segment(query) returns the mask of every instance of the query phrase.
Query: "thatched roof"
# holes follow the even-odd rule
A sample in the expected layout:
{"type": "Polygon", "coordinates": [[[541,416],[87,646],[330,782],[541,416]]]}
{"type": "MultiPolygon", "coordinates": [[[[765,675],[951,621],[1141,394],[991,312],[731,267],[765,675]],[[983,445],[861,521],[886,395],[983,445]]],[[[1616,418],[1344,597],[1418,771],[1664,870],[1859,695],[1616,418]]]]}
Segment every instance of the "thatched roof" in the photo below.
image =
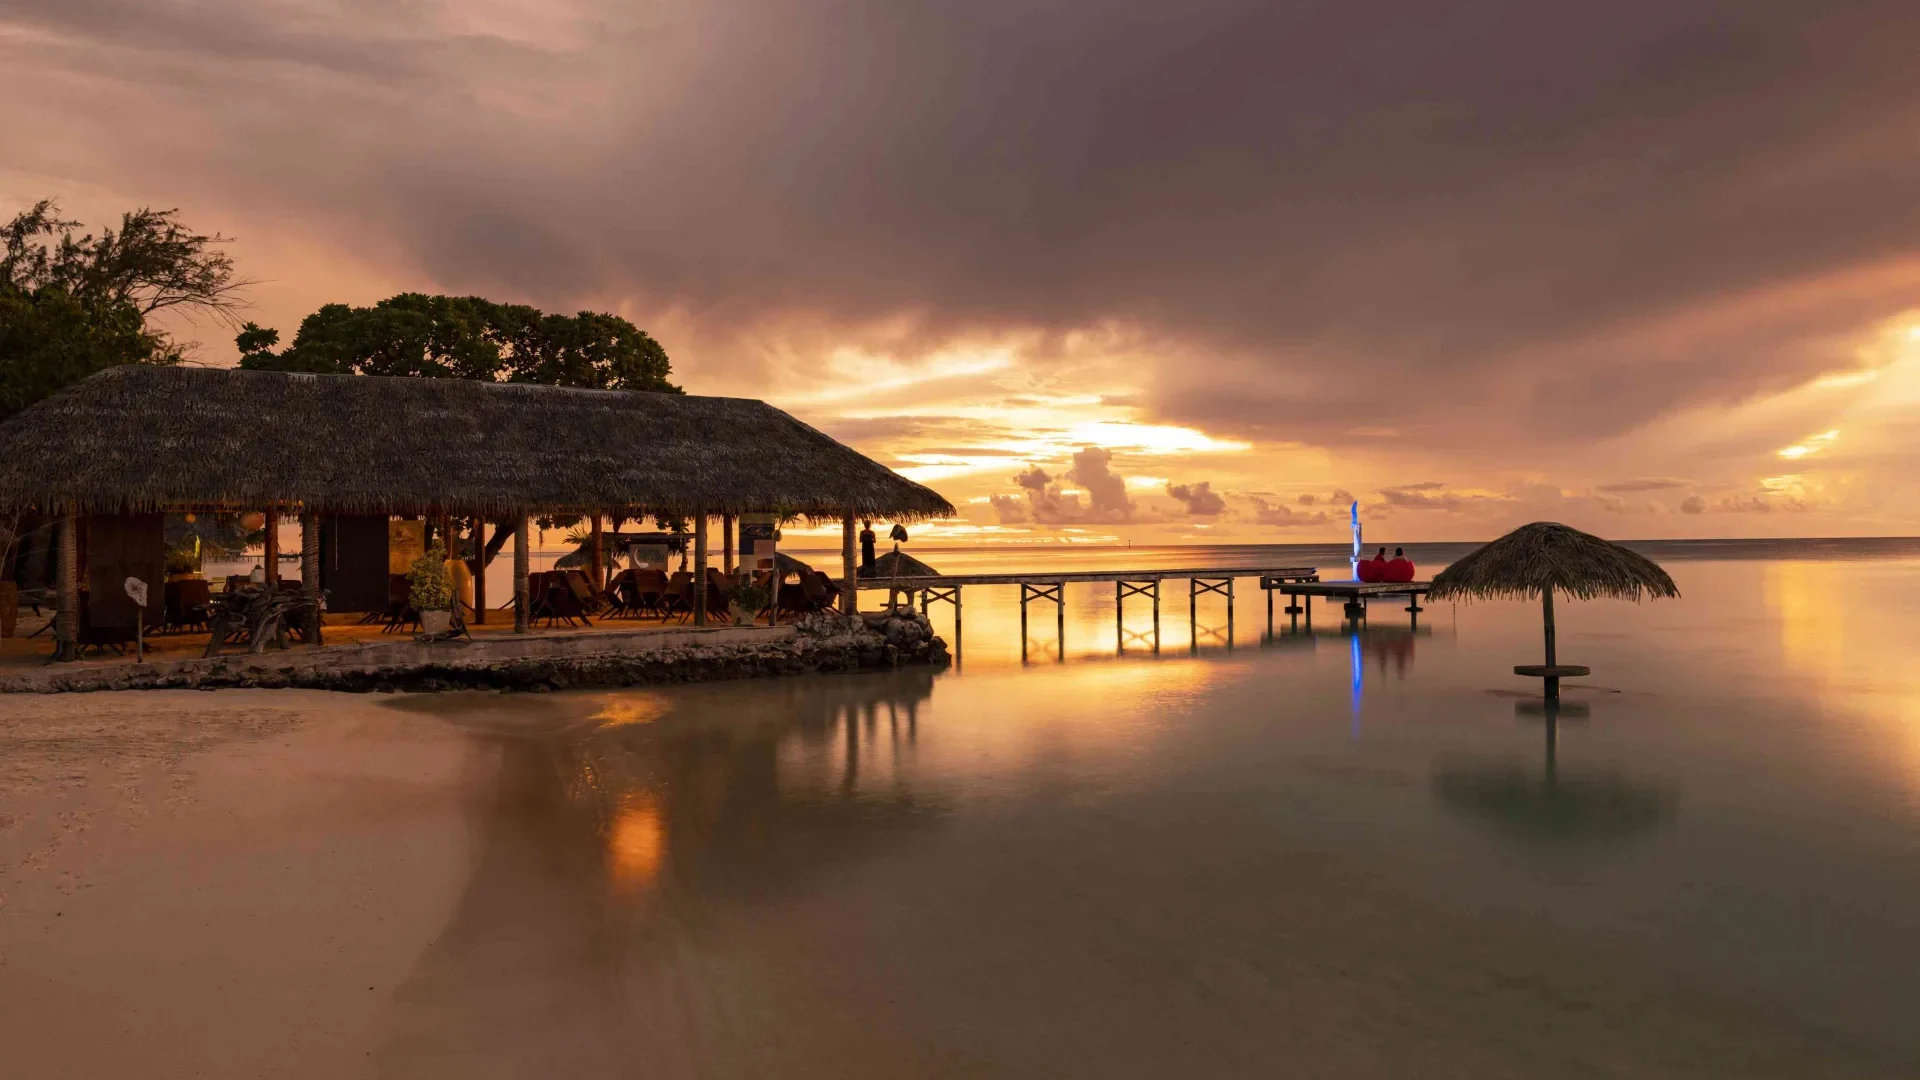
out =
{"type": "Polygon", "coordinates": [[[1522,527],[1458,560],[1432,579],[1431,599],[1538,598],[1547,587],[1578,599],[1604,597],[1637,600],[1644,594],[1653,597],[1677,597],[1679,593],[1669,575],[1654,562],[1626,548],[1557,523],[1537,522],[1522,527]]]}
{"type": "Polygon", "coordinates": [[[812,572],[815,568],[809,564],[783,551],[776,550],[775,557],[775,564],[782,574],[812,572]]]}
{"type": "Polygon", "coordinates": [[[938,571],[927,564],[901,551],[890,551],[876,558],[871,568],[861,568],[858,576],[871,579],[882,579],[898,577],[940,576],[938,571]]]}
{"type": "Polygon", "coordinates": [[[632,510],[725,513],[781,511],[834,518],[846,513],[913,519],[952,515],[948,501],[781,411],[756,400],[450,380],[323,375],[184,367],[127,366],[103,371],[0,423],[0,506],[106,512],[158,509],[304,507],[327,513],[559,514],[632,510]]]}

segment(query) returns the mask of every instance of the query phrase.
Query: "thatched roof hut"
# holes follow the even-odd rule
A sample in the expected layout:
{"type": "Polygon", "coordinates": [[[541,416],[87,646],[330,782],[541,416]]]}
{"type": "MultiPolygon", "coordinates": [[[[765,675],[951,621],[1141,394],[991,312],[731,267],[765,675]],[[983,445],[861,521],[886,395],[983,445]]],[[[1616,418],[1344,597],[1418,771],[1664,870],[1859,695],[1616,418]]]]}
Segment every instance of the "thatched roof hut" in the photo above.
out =
{"type": "Polygon", "coordinates": [[[0,423],[0,507],[83,513],[280,508],[331,514],[558,514],[604,512],[732,513],[778,511],[837,518],[847,514],[917,519],[952,515],[948,501],[772,406],[756,400],[432,379],[321,375],[202,368],[127,366],[103,371],[0,423]]]}

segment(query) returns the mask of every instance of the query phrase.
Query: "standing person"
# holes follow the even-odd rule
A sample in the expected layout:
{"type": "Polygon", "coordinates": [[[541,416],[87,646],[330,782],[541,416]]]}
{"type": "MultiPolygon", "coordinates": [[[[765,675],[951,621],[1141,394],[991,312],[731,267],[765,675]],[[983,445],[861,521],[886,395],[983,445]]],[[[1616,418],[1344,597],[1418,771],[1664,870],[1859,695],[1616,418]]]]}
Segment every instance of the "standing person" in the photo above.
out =
{"type": "Polygon", "coordinates": [[[877,538],[870,520],[863,519],[863,527],[859,535],[859,540],[861,552],[861,571],[871,574],[876,558],[875,551],[877,538]]]}

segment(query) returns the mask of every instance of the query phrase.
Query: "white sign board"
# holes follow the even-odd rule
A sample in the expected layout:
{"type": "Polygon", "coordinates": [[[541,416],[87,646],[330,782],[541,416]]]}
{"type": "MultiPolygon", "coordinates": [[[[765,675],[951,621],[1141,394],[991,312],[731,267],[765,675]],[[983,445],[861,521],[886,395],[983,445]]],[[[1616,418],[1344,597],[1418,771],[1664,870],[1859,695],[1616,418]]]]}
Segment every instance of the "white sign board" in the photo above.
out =
{"type": "Polygon", "coordinates": [[[148,587],[146,583],[138,578],[128,577],[123,584],[126,594],[139,607],[143,609],[147,607],[148,601],[148,587]]]}

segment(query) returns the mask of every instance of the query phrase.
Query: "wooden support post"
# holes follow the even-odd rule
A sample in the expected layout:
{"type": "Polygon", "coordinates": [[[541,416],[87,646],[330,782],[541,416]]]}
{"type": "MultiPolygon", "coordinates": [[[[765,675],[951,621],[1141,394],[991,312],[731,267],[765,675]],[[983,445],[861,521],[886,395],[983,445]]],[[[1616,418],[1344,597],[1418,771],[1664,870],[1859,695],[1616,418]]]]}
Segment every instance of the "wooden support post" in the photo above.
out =
{"type": "Polygon", "coordinates": [[[269,509],[264,512],[263,569],[265,582],[270,589],[277,588],[280,581],[279,566],[279,543],[278,528],[279,522],[277,510],[269,509]]]}
{"type": "Polygon", "coordinates": [[[1059,583],[1054,586],[1057,611],[1057,659],[1064,663],[1064,597],[1065,583],[1059,583]]]}
{"type": "Polygon", "coordinates": [[[589,576],[593,590],[597,593],[605,591],[607,579],[604,546],[602,515],[597,512],[591,515],[589,546],[589,576]]]}
{"type": "Polygon", "coordinates": [[[708,561],[708,519],[706,510],[702,508],[694,512],[694,580],[693,584],[694,598],[693,624],[697,626],[707,625],[708,561]]]}
{"type": "Polygon", "coordinates": [[[469,565],[473,581],[474,609],[474,624],[485,624],[487,612],[486,579],[486,518],[479,516],[471,518],[471,544],[474,553],[469,565]]]}
{"type": "Polygon", "coordinates": [[[320,541],[321,519],[318,513],[309,509],[301,514],[302,550],[302,593],[308,602],[307,627],[307,639],[310,646],[322,645],[322,626],[320,578],[320,541]]]}
{"type": "Polygon", "coordinates": [[[1154,648],[1158,651],[1160,639],[1160,614],[1161,580],[1157,578],[1153,581],[1152,604],[1154,648]]]}
{"type": "Polygon", "coordinates": [[[52,662],[70,662],[78,659],[78,540],[79,516],[68,511],[61,516],[58,528],[57,571],[57,607],[55,621],[55,645],[52,662]]]}
{"type": "Polygon", "coordinates": [[[1020,627],[1022,640],[1022,653],[1025,654],[1028,635],[1028,610],[1029,586],[1023,582],[1019,586],[1020,627]]]}
{"type": "Polygon", "coordinates": [[[842,556],[843,561],[842,612],[848,615],[858,614],[857,588],[857,567],[855,555],[856,519],[852,513],[847,513],[843,519],[843,533],[842,556]]]}
{"type": "Polygon", "coordinates": [[[514,602],[515,608],[514,631],[517,635],[529,632],[530,618],[529,577],[530,573],[530,545],[529,524],[525,512],[516,515],[514,538],[514,602]]]}
{"type": "Polygon", "coordinates": [[[726,514],[722,516],[722,529],[723,571],[730,576],[734,574],[737,568],[736,557],[736,515],[726,514]]]}
{"type": "MultiPolygon", "coordinates": [[[[1542,590],[1543,619],[1546,666],[1551,669],[1557,666],[1556,634],[1552,590],[1550,586],[1542,590]]],[[[1557,701],[1559,697],[1559,680],[1557,676],[1548,675],[1544,680],[1546,700],[1557,701]]]]}

